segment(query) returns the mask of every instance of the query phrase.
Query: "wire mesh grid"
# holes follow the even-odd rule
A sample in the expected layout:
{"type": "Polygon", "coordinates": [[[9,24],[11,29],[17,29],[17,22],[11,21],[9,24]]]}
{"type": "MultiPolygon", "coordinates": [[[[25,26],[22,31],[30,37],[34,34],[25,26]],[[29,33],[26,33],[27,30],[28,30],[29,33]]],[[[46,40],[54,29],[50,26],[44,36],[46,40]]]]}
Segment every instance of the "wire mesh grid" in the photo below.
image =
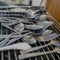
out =
{"type": "MultiPolygon", "coordinates": [[[[20,53],[20,51],[18,50],[10,50],[6,51],[1,51],[0,54],[0,60],[19,60],[18,57],[18,56],[20,53]]],[[[21,59],[24,60],[60,60],[60,55],[56,53],[50,53],[52,54],[48,54],[35,57],[26,59],[21,59]]],[[[21,16],[21,13],[19,12],[14,12],[10,13],[12,12],[7,12],[1,11],[0,14],[1,18],[3,16],[7,17],[11,16],[9,17],[20,17],[21,16]]],[[[1,27],[1,22],[0,24],[0,34],[2,35],[3,34],[8,35],[6,34],[11,34],[13,31],[10,30],[2,26],[1,27]]],[[[43,48],[39,50],[33,52],[44,52],[54,50],[55,46],[51,45],[50,46],[43,48]]],[[[33,45],[30,46],[34,47],[44,45],[50,43],[48,42],[44,42],[42,43],[37,41],[37,43],[33,45]]],[[[57,33],[60,33],[56,28],[57,28],[55,25],[50,27],[52,28],[51,29],[57,33]]],[[[19,40],[15,42],[12,44],[16,43],[19,43],[21,41],[19,40]]],[[[24,14],[25,13],[22,14],[23,16],[24,14]]],[[[58,38],[59,39],[60,41],[60,38],[58,38]]]]}
{"type": "MultiPolygon", "coordinates": [[[[1,51],[0,54],[0,60],[19,60],[18,57],[18,56],[20,53],[20,51],[18,50],[10,50],[6,51],[1,51]]],[[[60,55],[56,53],[50,53],[52,54],[48,54],[35,57],[26,59],[22,59],[25,60],[60,60],[60,55]]],[[[13,31],[10,30],[2,26],[1,27],[1,22],[0,24],[0,32],[1,36],[3,34],[7,35],[5,34],[11,34],[13,31]]],[[[55,46],[51,45],[50,46],[43,48],[39,50],[33,52],[44,52],[54,50],[55,46]]],[[[44,45],[50,42],[44,42],[42,43],[37,41],[37,43],[33,45],[30,46],[34,47],[44,45]]],[[[59,33],[59,32],[56,28],[55,26],[51,26],[51,29],[57,33],[59,33]]],[[[17,43],[21,41],[19,40],[15,42],[13,43],[17,43]]],[[[59,37],[58,39],[60,39],[59,37]]]]}

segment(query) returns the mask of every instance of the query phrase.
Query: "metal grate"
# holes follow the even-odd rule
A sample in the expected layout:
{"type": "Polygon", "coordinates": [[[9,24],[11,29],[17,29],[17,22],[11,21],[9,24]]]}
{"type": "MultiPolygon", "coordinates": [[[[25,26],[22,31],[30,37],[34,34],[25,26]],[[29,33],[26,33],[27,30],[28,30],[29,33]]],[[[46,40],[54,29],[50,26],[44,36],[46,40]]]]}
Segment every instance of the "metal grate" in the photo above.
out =
{"type": "MultiPolygon", "coordinates": [[[[18,56],[20,53],[20,51],[18,50],[9,50],[7,51],[0,51],[0,60],[19,60],[18,57],[18,56]]],[[[50,53],[52,54],[43,55],[36,57],[25,59],[21,59],[24,60],[60,60],[60,55],[56,53],[50,53]]],[[[7,13],[2,11],[1,13],[0,11],[0,16],[2,17],[3,16],[7,16],[14,17],[12,16],[16,17],[16,16],[20,17],[21,13],[17,12],[14,12],[10,14],[11,13],[7,13]]],[[[5,34],[11,34],[13,31],[10,30],[2,26],[1,27],[1,22],[0,24],[0,32],[1,36],[3,34],[7,35],[5,34]]],[[[51,45],[50,46],[43,48],[37,51],[33,51],[36,52],[44,52],[54,50],[55,46],[51,45]]],[[[48,42],[44,42],[42,43],[37,41],[37,43],[33,45],[30,46],[34,47],[44,45],[50,43],[48,42]]],[[[51,29],[57,33],[60,33],[60,31],[59,31],[55,28],[58,28],[54,25],[49,28],[51,29]]],[[[19,40],[15,42],[13,43],[17,43],[21,41],[19,40]]],[[[58,38],[59,39],[60,41],[60,38],[58,38]]],[[[23,13],[22,15],[24,15],[23,13]]]]}
{"type": "MultiPolygon", "coordinates": [[[[18,57],[18,56],[20,53],[20,51],[18,50],[10,50],[6,51],[1,51],[0,54],[0,60],[19,60],[18,57]]],[[[60,56],[59,58],[60,55],[56,53],[53,53],[49,54],[36,57],[25,59],[23,60],[60,60],[60,56]]],[[[14,32],[6,28],[1,26],[1,22],[0,24],[0,34],[12,34],[10,33],[14,32]]],[[[53,50],[55,47],[55,46],[50,45],[50,46],[43,48],[37,51],[38,52],[44,52],[53,50]]],[[[50,42],[44,42],[42,43],[37,41],[37,43],[33,45],[31,45],[32,47],[44,45],[50,42]]],[[[59,32],[56,28],[55,26],[51,26],[51,29],[55,31],[56,33],[60,33],[59,32]]],[[[20,42],[20,41],[21,40],[17,41],[14,43],[20,42]]],[[[59,37],[58,39],[60,39],[59,37]]],[[[35,50],[34,52],[36,52],[35,50]]]]}

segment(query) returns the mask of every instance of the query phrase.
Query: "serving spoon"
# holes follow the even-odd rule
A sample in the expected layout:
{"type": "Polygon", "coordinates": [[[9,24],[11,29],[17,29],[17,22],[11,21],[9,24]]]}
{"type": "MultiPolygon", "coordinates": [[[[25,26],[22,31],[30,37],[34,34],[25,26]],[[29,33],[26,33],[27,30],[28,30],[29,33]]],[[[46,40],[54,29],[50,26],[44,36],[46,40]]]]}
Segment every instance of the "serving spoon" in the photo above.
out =
{"type": "Polygon", "coordinates": [[[17,57],[20,59],[22,59],[34,57],[44,55],[54,53],[59,53],[60,55],[60,47],[55,48],[54,50],[46,52],[39,52],[26,54],[22,54],[17,57]]]}

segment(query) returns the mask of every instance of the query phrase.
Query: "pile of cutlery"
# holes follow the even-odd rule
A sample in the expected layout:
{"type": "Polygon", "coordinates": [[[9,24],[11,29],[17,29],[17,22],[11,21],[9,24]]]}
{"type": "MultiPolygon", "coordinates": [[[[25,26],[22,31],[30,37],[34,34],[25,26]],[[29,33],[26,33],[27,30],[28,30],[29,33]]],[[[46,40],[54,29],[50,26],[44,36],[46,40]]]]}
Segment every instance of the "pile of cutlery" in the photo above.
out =
{"type": "MultiPolygon", "coordinates": [[[[15,7],[6,7],[9,8],[14,8],[9,10],[7,11],[8,10],[2,11],[4,10],[0,11],[0,16],[3,16],[1,17],[0,18],[0,22],[1,26],[6,28],[12,31],[14,31],[10,34],[6,34],[8,35],[1,34],[0,37],[0,51],[11,50],[12,49],[21,50],[21,54],[18,56],[20,60],[21,59],[25,59],[26,58],[38,56],[52,53],[56,52],[60,54],[60,41],[55,39],[58,38],[60,35],[60,34],[55,33],[52,29],[48,29],[53,25],[54,25],[54,22],[52,21],[48,21],[48,16],[42,11],[42,14],[41,11],[41,10],[33,10],[29,8],[30,9],[26,10],[20,7],[18,9],[15,7]],[[46,52],[39,52],[41,53],[35,52],[37,53],[31,52],[42,48],[49,46],[49,45],[53,45],[57,47],[54,49],[54,50],[46,52]],[[36,44],[37,41],[42,42],[48,42],[46,41],[51,42],[47,44],[42,46],[39,46],[32,48],[31,44],[36,44]],[[13,16],[15,17],[10,17],[10,15],[14,15],[18,16],[16,15],[20,16],[20,12],[24,12],[25,14],[26,15],[21,15],[22,17],[21,18],[19,17],[20,18],[13,16]],[[19,39],[20,43],[13,43],[17,41],[18,41],[19,39]],[[40,14],[38,14],[39,12],[40,14]],[[7,14],[8,13],[10,14],[7,14]],[[18,14],[15,14],[16,13],[18,14]]],[[[1,6],[0,8],[2,8],[1,6]]]]}

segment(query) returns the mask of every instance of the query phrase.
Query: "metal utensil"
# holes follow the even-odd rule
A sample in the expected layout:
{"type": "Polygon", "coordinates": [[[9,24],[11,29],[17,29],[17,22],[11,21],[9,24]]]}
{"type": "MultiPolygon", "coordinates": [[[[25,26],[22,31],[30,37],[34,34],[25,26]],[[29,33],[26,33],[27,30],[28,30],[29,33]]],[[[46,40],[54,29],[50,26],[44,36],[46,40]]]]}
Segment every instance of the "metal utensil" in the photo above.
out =
{"type": "MultiPolygon", "coordinates": [[[[5,45],[8,45],[22,38],[22,37],[24,37],[32,33],[31,32],[28,32],[24,34],[20,34],[18,35],[15,32],[14,35],[10,37],[12,39],[6,40],[7,38],[6,37],[11,35],[6,35],[4,38],[6,39],[2,41],[2,40],[0,40],[1,42],[0,42],[1,46],[4,46],[2,45],[2,42],[3,44],[5,43],[5,40],[7,41],[5,45]]],[[[28,43],[30,40],[28,40],[28,43]]],[[[26,32],[26,31],[25,31],[26,32]]],[[[3,37],[2,37],[3,38],[3,37]]],[[[32,41],[33,41],[33,40],[32,41]]],[[[26,41],[25,42],[26,42],[26,41]]]]}
{"type": "Polygon", "coordinates": [[[14,33],[10,34],[10,35],[6,37],[6,39],[0,42],[0,47],[4,46],[9,40],[13,34],[14,33]]]}
{"type": "Polygon", "coordinates": [[[40,23],[37,25],[43,26],[43,30],[46,30],[48,27],[53,25],[55,23],[51,21],[44,21],[40,23]]]}
{"type": "Polygon", "coordinates": [[[35,30],[41,29],[46,30],[49,26],[53,25],[53,22],[49,21],[43,21],[43,22],[35,24],[29,25],[25,25],[25,27],[26,29],[35,30]]]}
{"type": "Polygon", "coordinates": [[[24,42],[26,42],[30,44],[35,44],[36,43],[36,39],[33,37],[29,35],[27,35],[23,37],[22,40],[24,42]]]}
{"type": "Polygon", "coordinates": [[[35,25],[25,25],[26,30],[27,29],[34,30],[42,29],[44,27],[42,26],[37,25],[33,24],[35,25]]]}
{"type": "Polygon", "coordinates": [[[11,11],[18,12],[16,11],[22,12],[26,12],[26,9],[18,8],[13,8],[15,9],[11,9],[11,11]]]}
{"type": "MultiPolygon", "coordinates": [[[[4,39],[11,34],[6,34],[8,35],[0,35],[0,42],[3,38],[4,39]]],[[[11,36],[11,38],[18,38],[23,36],[21,35],[15,35],[11,36]]]]}
{"type": "Polygon", "coordinates": [[[55,33],[53,33],[53,34],[41,36],[36,39],[41,42],[50,41],[58,37],[59,37],[59,35],[55,33]]]}
{"type": "Polygon", "coordinates": [[[0,22],[5,22],[3,23],[9,22],[13,22],[14,23],[19,22],[19,19],[18,21],[16,17],[16,19],[11,19],[11,17],[7,18],[9,17],[0,17],[0,22]]]}
{"type": "Polygon", "coordinates": [[[34,47],[25,51],[21,51],[21,54],[24,54],[25,52],[25,54],[30,52],[35,51],[42,48],[46,47],[50,45],[53,45],[59,47],[60,45],[60,41],[54,40],[53,39],[50,43],[45,45],[41,46],[34,47]]]}
{"type": "Polygon", "coordinates": [[[16,31],[21,33],[24,29],[24,24],[20,23],[21,24],[17,24],[14,28],[15,31],[16,29],[16,31]]]}
{"type": "Polygon", "coordinates": [[[11,43],[15,43],[14,42],[19,40],[20,39],[22,38],[20,37],[18,38],[14,38],[9,40],[5,45],[6,46],[10,45],[11,43]]]}
{"type": "MultiPolygon", "coordinates": [[[[27,33],[22,35],[22,33],[20,37],[20,35],[16,37],[14,37],[14,38],[9,40],[9,42],[5,45],[8,45],[20,39],[25,37],[26,36],[27,37],[31,32],[27,33]]],[[[32,39],[28,40],[28,42],[24,40],[22,41],[24,42],[29,43],[27,42],[34,44],[32,43],[36,43],[36,40],[33,40],[34,38],[31,40],[32,39]]]]}
{"type": "Polygon", "coordinates": [[[59,47],[60,47],[60,41],[58,40],[53,40],[51,41],[52,45],[59,47]]]}
{"type": "Polygon", "coordinates": [[[20,50],[26,50],[31,48],[31,46],[29,44],[25,43],[17,43],[15,44],[3,47],[0,47],[0,51],[4,51],[13,49],[20,50]]]}
{"type": "Polygon", "coordinates": [[[20,33],[14,29],[6,25],[1,25],[15,32],[20,35],[20,33]]]}
{"type": "Polygon", "coordinates": [[[54,50],[46,52],[40,52],[39,54],[39,52],[26,54],[22,54],[17,57],[20,59],[31,58],[32,57],[44,55],[48,54],[55,53],[55,52],[60,53],[60,46],[59,48],[55,48],[54,50]]]}
{"type": "Polygon", "coordinates": [[[40,21],[46,21],[48,17],[47,15],[41,15],[39,18],[40,21]]]}
{"type": "Polygon", "coordinates": [[[53,31],[51,30],[46,30],[41,34],[44,35],[48,35],[52,34],[53,31]]]}

